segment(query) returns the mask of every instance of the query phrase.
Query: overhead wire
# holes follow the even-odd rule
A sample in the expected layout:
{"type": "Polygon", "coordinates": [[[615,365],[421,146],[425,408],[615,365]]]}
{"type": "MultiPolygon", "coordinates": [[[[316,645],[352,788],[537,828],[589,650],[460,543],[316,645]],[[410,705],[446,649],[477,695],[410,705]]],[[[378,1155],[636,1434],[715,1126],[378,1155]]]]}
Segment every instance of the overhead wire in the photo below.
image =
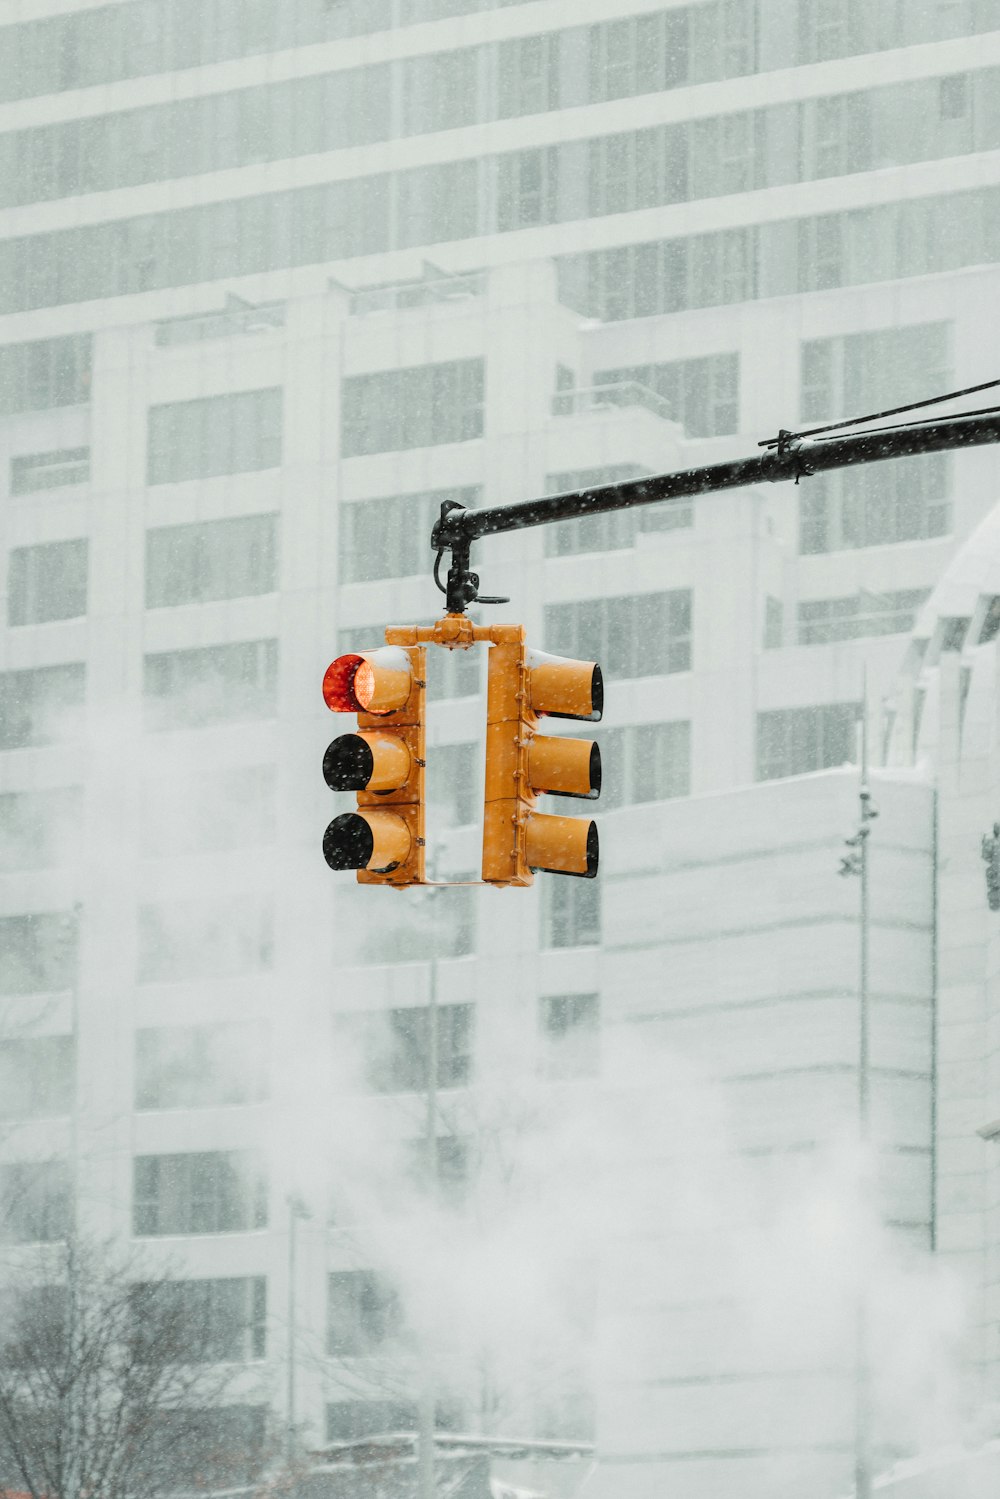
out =
{"type": "MultiPolygon", "coordinates": [[[[776,438],[771,438],[757,443],[761,447],[782,447],[794,441],[827,433],[838,432],[851,427],[958,399],[965,396],[985,390],[1000,387],[1000,378],[998,378],[949,393],[860,416],[826,424],[798,432],[783,432],[776,438]]],[[[1000,408],[987,408],[977,411],[957,413],[957,415],[976,415],[991,414],[1000,408]]],[[[923,424],[919,421],[876,430],[883,431],[905,426],[918,426],[923,424]]]]}

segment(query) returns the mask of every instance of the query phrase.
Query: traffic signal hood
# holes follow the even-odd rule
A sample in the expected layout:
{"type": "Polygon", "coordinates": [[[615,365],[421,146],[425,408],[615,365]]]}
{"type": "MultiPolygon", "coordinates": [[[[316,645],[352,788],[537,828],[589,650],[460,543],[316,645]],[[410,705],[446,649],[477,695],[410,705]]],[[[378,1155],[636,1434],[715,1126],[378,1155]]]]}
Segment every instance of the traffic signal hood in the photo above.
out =
{"type": "Polygon", "coordinates": [[[330,789],[357,793],[357,811],[335,817],[324,834],[323,852],[332,870],[357,870],[359,882],[410,885],[424,880],[425,754],[425,649],[421,646],[387,646],[374,651],[342,655],[329,666],[323,680],[323,697],[331,711],[357,713],[358,731],[333,740],[323,758],[323,775],[330,789]]]}

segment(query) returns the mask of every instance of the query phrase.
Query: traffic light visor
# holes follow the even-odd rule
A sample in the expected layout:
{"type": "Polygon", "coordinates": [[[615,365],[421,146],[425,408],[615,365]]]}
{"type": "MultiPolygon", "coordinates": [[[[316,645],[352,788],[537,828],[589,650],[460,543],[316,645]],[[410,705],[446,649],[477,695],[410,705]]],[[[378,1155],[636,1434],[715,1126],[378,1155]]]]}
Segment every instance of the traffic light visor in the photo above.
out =
{"type": "Polygon", "coordinates": [[[601,794],[601,756],[599,746],[593,741],[557,736],[536,735],[531,738],[528,749],[528,778],[533,791],[595,800],[601,794]]]}
{"type": "Polygon", "coordinates": [[[379,714],[393,713],[404,707],[410,697],[413,681],[409,658],[401,648],[386,647],[363,654],[347,654],[336,659],[327,669],[323,683],[323,697],[330,711],[379,714]]]}
{"type": "Polygon", "coordinates": [[[412,842],[409,829],[403,818],[389,811],[366,811],[339,815],[327,827],[323,840],[323,853],[329,867],[334,870],[367,870],[373,873],[386,873],[398,867],[409,857],[412,842]]]}
{"type": "Polygon", "coordinates": [[[596,663],[556,657],[540,651],[528,650],[527,655],[530,690],[530,706],[535,713],[553,717],[600,721],[603,711],[603,679],[600,666],[596,663]]]}
{"type": "Polygon", "coordinates": [[[535,814],[528,818],[526,829],[526,861],[531,869],[593,878],[597,875],[599,859],[599,841],[596,823],[588,819],[535,814]]]}

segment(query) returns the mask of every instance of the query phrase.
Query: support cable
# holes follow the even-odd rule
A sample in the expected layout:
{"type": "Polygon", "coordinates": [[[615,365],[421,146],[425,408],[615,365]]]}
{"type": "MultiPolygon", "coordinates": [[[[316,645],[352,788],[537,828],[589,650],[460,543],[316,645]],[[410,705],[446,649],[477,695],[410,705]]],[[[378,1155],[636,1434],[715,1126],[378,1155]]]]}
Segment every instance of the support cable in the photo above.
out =
{"type": "MultiPolygon", "coordinates": [[[[827,424],[795,433],[783,431],[776,437],[759,442],[758,446],[768,448],[784,448],[791,442],[829,432],[834,432],[869,422],[957,399],[964,396],[1000,386],[1000,379],[995,379],[950,393],[933,397],[866,415],[827,424]]],[[[999,408],[988,408],[978,412],[964,412],[959,415],[990,414],[999,408]]],[[[919,425],[919,423],[899,424],[902,425],[919,425]]]]}

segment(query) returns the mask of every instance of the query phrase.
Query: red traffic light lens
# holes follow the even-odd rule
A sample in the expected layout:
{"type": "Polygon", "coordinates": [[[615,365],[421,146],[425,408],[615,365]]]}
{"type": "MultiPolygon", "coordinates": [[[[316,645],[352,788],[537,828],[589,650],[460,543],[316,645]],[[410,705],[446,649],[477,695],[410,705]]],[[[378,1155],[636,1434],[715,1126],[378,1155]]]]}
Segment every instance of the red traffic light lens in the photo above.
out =
{"type": "Polygon", "coordinates": [[[328,667],[323,680],[323,697],[328,707],[335,712],[364,712],[372,701],[375,689],[375,672],[370,662],[360,655],[350,654],[338,658],[328,667]]]}

